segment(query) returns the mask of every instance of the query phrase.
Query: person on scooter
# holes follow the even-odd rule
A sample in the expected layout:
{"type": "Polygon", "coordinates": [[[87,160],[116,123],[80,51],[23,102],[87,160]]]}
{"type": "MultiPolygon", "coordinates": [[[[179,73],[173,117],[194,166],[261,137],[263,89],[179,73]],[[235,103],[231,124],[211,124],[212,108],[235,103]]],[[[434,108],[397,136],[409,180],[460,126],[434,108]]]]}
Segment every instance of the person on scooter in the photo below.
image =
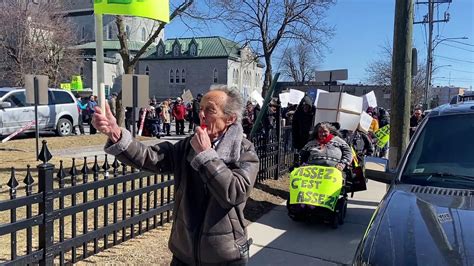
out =
{"type": "Polygon", "coordinates": [[[300,163],[303,164],[316,165],[334,167],[342,171],[352,162],[352,154],[351,149],[345,141],[339,137],[334,135],[331,133],[336,131],[332,124],[325,122],[317,124],[313,130],[313,134],[310,138],[310,140],[303,148],[300,155],[301,159],[300,163]]]}

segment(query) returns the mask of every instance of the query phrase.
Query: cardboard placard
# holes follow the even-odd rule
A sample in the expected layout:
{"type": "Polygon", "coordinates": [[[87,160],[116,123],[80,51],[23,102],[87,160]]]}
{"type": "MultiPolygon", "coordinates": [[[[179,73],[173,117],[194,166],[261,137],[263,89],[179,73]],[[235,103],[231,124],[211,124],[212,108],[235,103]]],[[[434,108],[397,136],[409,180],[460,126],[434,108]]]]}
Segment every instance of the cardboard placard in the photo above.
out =
{"type": "Polygon", "coordinates": [[[290,89],[289,96],[289,103],[294,104],[299,104],[304,97],[305,95],[306,94],[302,91],[296,90],[294,89],[290,89]]]}
{"type": "Polygon", "coordinates": [[[342,188],[343,183],[342,172],[336,168],[313,165],[309,166],[305,166],[294,169],[290,175],[290,204],[306,204],[314,206],[323,207],[334,211],[338,199],[342,188]]]}
{"type": "Polygon", "coordinates": [[[288,107],[289,101],[289,92],[287,92],[279,94],[280,103],[282,108],[284,108],[288,107]]]}
{"type": "Polygon", "coordinates": [[[257,91],[255,90],[251,93],[250,98],[252,99],[258,103],[261,108],[263,105],[264,100],[260,93],[257,91]]]}

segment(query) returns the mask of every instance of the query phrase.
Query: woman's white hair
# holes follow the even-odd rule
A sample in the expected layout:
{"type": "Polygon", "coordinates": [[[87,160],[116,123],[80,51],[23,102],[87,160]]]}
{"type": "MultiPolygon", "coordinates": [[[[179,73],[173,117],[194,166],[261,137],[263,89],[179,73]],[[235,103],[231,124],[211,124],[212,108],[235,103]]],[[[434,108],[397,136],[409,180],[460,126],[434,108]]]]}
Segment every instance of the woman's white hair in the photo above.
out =
{"type": "Polygon", "coordinates": [[[224,108],[223,110],[225,115],[230,116],[235,116],[236,118],[236,122],[234,123],[241,123],[244,107],[243,100],[241,95],[236,87],[230,87],[230,88],[226,85],[216,85],[212,87],[211,86],[211,91],[220,91],[224,92],[227,96],[227,100],[225,104],[224,103],[224,108]]]}

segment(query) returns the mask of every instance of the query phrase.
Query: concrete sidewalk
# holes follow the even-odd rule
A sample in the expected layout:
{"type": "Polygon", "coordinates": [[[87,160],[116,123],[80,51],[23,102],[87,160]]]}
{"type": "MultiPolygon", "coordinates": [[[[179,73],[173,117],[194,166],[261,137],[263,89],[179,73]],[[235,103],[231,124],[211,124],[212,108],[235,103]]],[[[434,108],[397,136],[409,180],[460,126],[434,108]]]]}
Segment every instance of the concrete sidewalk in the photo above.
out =
{"type": "Polygon", "coordinates": [[[350,264],[355,253],[358,244],[364,233],[372,215],[376,207],[386,191],[386,185],[369,180],[367,191],[355,193],[354,198],[350,198],[345,224],[336,229],[324,224],[310,224],[302,222],[294,222],[288,217],[285,202],[278,206],[248,227],[249,237],[253,238],[253,244],[250,250],[250,265],[345,265],[350,264]]]}

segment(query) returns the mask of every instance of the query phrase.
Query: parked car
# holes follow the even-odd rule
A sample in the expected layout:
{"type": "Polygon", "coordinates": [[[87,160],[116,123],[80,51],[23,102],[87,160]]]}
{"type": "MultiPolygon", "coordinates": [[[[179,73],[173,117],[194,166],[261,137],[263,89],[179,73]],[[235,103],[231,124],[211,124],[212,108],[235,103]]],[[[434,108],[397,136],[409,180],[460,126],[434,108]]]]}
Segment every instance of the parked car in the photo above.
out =
{"type": "Polygon", "coordinates": [[[463,101],[459,103],[444,105],[432,110],[419,127],[411,141],[395,172],[385,171],[366,170],[366,176],[371,179],[390,184],[389,190],[380,203],[372,218],[355,254],[353,265],[474,265],[474,142],[472,138],[474,131],[474,102],[463,101]]]}
{"type": "MultiPolygon", "coordinates": [[[[73,126],[78,125],[78,109],[74,95],[67,91],[60,89],[49,89],[48,94],[49,105],[38,105],[38,125],[40,131],[55,131],[57,135],[62,136],[73,134],[73,126]]],[[[33,104],[26,103],[25,89],[19,88],[0,88],[0,136],[5,136],[10,134],[21,128],[28,123],[35,120],[35,109],[33,104]]],[[[25,132],[31,132],[35,130],[34,126],[25,132]]]]}

